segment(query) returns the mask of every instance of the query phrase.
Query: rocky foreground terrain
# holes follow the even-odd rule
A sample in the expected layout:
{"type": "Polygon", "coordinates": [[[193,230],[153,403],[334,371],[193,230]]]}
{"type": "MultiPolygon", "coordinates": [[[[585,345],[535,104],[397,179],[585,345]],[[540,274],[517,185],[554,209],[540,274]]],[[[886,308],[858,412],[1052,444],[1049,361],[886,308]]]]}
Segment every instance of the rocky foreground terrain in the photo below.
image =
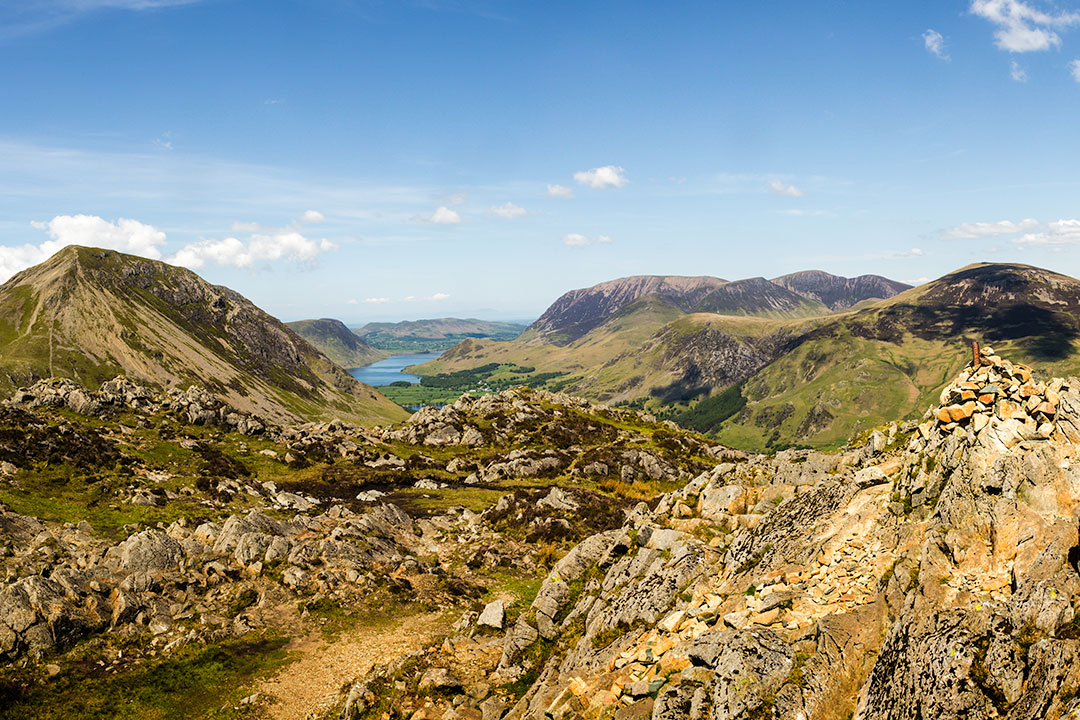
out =
{"type": "Polygon", "coordinates": [[[520,388],[419,412],[401,425],[365,429],[336,422],[286,427],[237,411],[197,388],[158,393],[119,377],[92,393],[69,381],[47,381],[19,391],[0,410],[0,562],[6,579],[0,592],[0,717],[459,718],[708,718],[712,719],[791,718],[1074,718],[1080,711],[1080,469],[1080,379],[1047,379],[986,349],[918,420],[865,432],[836,454],[793,449],[765,457],[729,450],[641,413],[603,408],[570,397],[520,388]],[[309,653],[314,637],[326,648],[363,646],[377,664],[348,664],[328,680],[317,678],[324,656],[309,653]],[[392,631],[402,619],[423,616],[427,632],[406,643],[392,631]]]}
{"type": "Polygon", "coordinates": [[[342,692],[339,704],[343,718],[707,718],[722,720],[761,718],[1074,718],[1080,714],[1080,468],[1080,379],[1039,381],[1028,366],[1014,365],[988,350],[941,393],[941,405],[929,408],[922,420],[875,430],[835,455],[800,449],[721,462],[652,505],[638,504],[620,526],[589,536],[557,561],[527,609],[504,631],[496,633],[486,619],[500,608],[465,616],[447,640],[377,669],[342,692]]]}
{"type": "Polygon", "coordinates": [[[421,411],[401,425],[367,429],[338,422],[285,426],[234,409],[198,387],[161,393],[121,377],[92,392],[69,380],[43,381],[15,393],[0,409],[0,512],[0,717],[285,717],[280,697],[252,691],[258,680],[298,658],[289,639],[349,637],[354,630],[391,624],[421,614],[442,613],[445,633],[461,613],[495,602],[504,611],[486,618],[494,629],[524,609],[555,560],[592,532],[618,528],[632,503],[680,486],[724,458],[740,456],[642,414],[598,408],[576,398],[518,389],[421,411]]]}

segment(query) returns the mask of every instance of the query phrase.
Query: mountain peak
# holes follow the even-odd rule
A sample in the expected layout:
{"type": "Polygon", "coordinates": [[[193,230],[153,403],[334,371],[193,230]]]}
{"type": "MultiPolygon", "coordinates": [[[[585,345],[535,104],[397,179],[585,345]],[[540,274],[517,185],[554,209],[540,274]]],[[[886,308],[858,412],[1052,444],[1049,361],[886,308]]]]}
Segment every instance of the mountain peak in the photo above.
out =
{"type": "Polygon", "coordinates": [[[22,271],[0,286],[0,366],[5,384],[28,384],[45,377],[68,377],[93,387],[121,373],[164,387],[199,383],[241,410],[279,419],[311,419],[333,415],[358,419],[398,419],[405,412],[354,379],[297,334],[234,291],[208,283],[192,271],[159,261],[98,248],[68,246],[37,266],[22,271]]]}
{"type": "Polygon", "coordinates": [[[557,344],[565,344],[579,338],[600,325],[628,305],[648,295],[653,295],[688,313],[703,297],[727,284],[726,280],[708,276],[682,276],[643,275],[625,277],[565,293],[529,328],[557,344]]]}
{"type": "Polygon", "coordinates": [[[888,299],[912,286],[880,276],[868,274],[850,278],[835,275],[819,270],[807,270],[774,278],[772,282],[806,298],[819,301],[832,310],[842,310],[853,306],[863,301],[873,299],[888,299]]]}

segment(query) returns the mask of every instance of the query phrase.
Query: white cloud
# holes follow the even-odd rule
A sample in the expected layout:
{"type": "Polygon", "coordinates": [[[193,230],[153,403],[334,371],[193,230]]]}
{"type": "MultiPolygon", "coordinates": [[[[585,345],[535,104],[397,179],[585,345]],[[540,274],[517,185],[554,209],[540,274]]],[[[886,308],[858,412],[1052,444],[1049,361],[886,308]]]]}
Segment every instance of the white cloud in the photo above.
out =
{"type": "Polygon", "coordinates": [[[439,292],[432,295],[430,299],[434,301],[439,301],[447,299],[451,296],[446,293],[439,292]]]}
{"type": "Polygon", "coordinates": [[[390,302],[390,299],[386,297],[369,297],[365,298],[363,302],[371,304],[381,304],[390,302]]]}
{"type": "Polygon", "coordinates": [[[793,197],[802,197],[805,195],[805,191],[792,185],[786,185],[776,178],[769,181],[769,188],[775,193],[782,195],[793,197]]]}
{"type": "Polygon", "coordinates": [[[1061,38],[1055,30],[1067,28],[1080,22],[1080,13],[1064,12],[1053,14],[1041,11],[1020,0],[973,0],[970,8],[971,12],[993,23],[996,27],[994,34],[996,46],[1002,50],[1017,53],[1047,50],[1061,45],[1061,38]]]}
{"type": "Polygon", "coordinates": [[[26,244],[19,246],[0,246],[0,282],[5,281],[17,272],[42,262],[66,246],[77,245],[105,248],[155,259],[161,258],[161,246],[166,242],[166,234],[151,226],[132,219],[121,218],[114,223],[95,216],[81,214],[72,216],[57,216],[47,222],[31,222],[32,227],[45,231],[51,239],[36,245],[26,244]]]}
{"type": "Polygon", "coordinates": [[[944,49],[944,37],[938,32],[932,29],[927,29],[922,36],[924,40],[926,50],[941,59],[947,61],[951,59],[944,49]]]}
{"type": "Polygon", "coordinates": [[[159,248],[166,242],[166,234],[151,226],[132,219],[121,218],[114,224],[99,217],[80,214],[73,216],[57,216],[47,223],[32,223],[34,227],[46,230],[50,236],[62,246],[71,245],[81,245],[107,248],[152,258],[160,258],[161,254],[159,248]]]}
{"type": "Polygon", "coordinates": [[[468,191],[461,191],[449,195],[445,198],[449,205],[464,205],[468,200],[468,191]]]}
{"type": "Polygon", "coordinates": [[[1026,234],[1012,241],[1016,244],[1022,246],[1039,246],[1055,248],[1080,244],[1080,219],[1061,219],[1045,225],[1040,231],[1026,234]]]}
{"type": "Polygon", "coordinates": [[[1016,234],[1029,231],[1039,227],[1041,223],[1034,219],[1029,218],[1016,222],[1006,220],[994,222],[982,222],[966,223],[944,230],[942,236],[946,239],[976,239],[1016,234]]]}
{"type": "Polygon", "coordinates": [[[574,192],[572,188],[557,184],[547,184],[547,195],[551,197],[566,198],[574,198],[574,192]]]}
{"type": "Polygon", "coordinates": [[[1006,221],[975,223],[968,223],[946,230],[942,234],[945,239],[978,239],[1012,235],[1009,241],[1018,246],[1035,246],[1057,249],[1080,244],[1080,219],[1061,219],[1046,223],[1030,218],[1018,222],[1006,221]]]}
{"type": "Polygon", "coordinates": [[[1017,82],[1023,83],[1027,82],[1028,78],[1027,72],[1022,68],[1016,60],[1012,60],[1010,63],[1010,75],[1013,80],[1017,82]]]}
{"type": "Polygon", "coordinates": [[[347,302],[348,305],[356,305],[360,303],[357,299],[353,298],[354,299],[349,299],[347,302]]]}
{"type": "Polygon", "coordinates": [[[569,247],[583,247],[595,244],[607,244],[613,242],[612,237],[605,235],[600,235],[593,237],[588,237],[584,235],[576,233],[571,233],[563,236],[563,243],[569,247]]]}
{"type": "Polygon", "coordinates": [[[573,177],[578,183],[595,188],[621,188],[628,184],[628,180],[624,174],[624,167],[609,165],[575,173],[573,177]]]}
{"type": "Polygon", "coordinates": [[[1080,82],[1080,59],[1072,61],[1069,66],[1072,77],[1078,82],[1080,82]]]}
{"type": "Polygon", "coordinates": [[[274,261],[285,260],[302,265],[311,263],[323,252],[336,249],[337,245],[325,239],[316,242],[295,231],[287,230],[272,234],[254,234],[245,242],[233,237],[216,240],[204,240],[187,245],[167,260],[172,263],[193,269],[201,268],[209,262],[218,265],[245,268],[253,267],[258,261],[274,261]]]}
{"type": "Polygon", "coordinates": [[[301,222],[312,223],[321,223],[325,221],[325,217],[321,212],[314,210],[306,210],[301,217],[301,222]]]}
{"type": "Polygon", "coordinates": [[[432,223],[439,224],[457,224],[462,222],[462,218],[458,212],[445,206],[440,206],[427,220],[432,223]]]}
{"type": "MultiPolygon", "coordinates": [[[[231,226],[235,232],[250,232],[249,237],[245,241],[233,236],[220,239],[205,239],[186,245],[166,261],[191,269],[203,268],[207,263],[240,268],[252,268],[259,262],[287,261],[299,265],[310,265],[324,252],[339,249],[337,244],[325,238],[317,240],[308,238],[298,230],[299,221],[282,228],[265,228],[256,223],[235,223],[231,226]]],[[[308,210],[300,220],[310,222],[321,222],[321,213],[308,210]]]]}
{"type": "Polygon", "coordinates": [[[489,212],[507,219],[515,219],[526,215],[527,211],[523,208],[516,205],[511,202],[508,202],[502,205],[489,207],[489,212]]]}

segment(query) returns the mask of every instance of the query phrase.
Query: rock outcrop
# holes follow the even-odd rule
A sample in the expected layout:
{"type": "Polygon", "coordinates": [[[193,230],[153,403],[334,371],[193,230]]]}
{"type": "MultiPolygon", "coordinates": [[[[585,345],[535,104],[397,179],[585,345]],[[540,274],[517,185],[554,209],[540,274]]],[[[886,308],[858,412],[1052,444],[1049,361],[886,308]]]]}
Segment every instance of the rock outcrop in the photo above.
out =
{"type": "MultiPolygon", "coordinates": [[[[550,571],[531,606],[506,630],[498,658],[488,657],[486,683],[507,689],[453,707],[428,700],[423,717],[554,718],[843,718],[894,720],[921,718],[1071,718],[1080,712],[1080,435],[1080,380],[1037,380],[1030,368],[1012,364],[988,351],[949,385],[921,423],[893,424],[835,455],[798,450],[721,463],[650,507],[641,504],[620,528],[594,535],[575,547],[550,571]]],[[[436,660],[451,671],[480,658],[452,639],[436,660]]],[[[408,693],[385,692],[393,707],[410,707],[408,693]]],[[[390,680],[407,671],[383,668],[375,675],[390,680]]]]}

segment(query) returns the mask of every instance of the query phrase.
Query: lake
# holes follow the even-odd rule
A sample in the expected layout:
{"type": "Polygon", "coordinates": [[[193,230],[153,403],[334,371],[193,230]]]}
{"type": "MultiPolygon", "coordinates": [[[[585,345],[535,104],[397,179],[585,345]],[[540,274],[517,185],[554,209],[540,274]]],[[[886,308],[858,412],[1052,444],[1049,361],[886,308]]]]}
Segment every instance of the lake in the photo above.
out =
{"type": "Polygon", "coordinates": [[[405,367],[430,361],[438,357],[442,353],[434,352],[425,353],[396,355],[363,367],[349,369],[348,372],[355,378],[360,381],[373,386],[381,386],[388,385],[396,381],[407,381],[413,383],[420,383],[420,376],[402,372],[405,367]]]}

